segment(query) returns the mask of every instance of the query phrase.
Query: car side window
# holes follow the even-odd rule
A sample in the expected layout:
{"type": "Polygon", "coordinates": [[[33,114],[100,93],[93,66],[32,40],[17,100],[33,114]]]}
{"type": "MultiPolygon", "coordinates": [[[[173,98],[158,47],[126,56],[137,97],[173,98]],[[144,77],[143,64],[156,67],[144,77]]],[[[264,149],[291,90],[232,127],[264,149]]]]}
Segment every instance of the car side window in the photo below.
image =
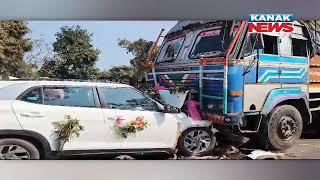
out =
{"type": "Polygon", "coordinates": [[[131,110],[139,110],[144,111],[142,110],[149,111],[158,111],[158,107],[156,103],[145,96],[139,92],[131,88],[100,88],[101,98],[103,98],[106,108],[110,109],[131,110]]]}
{"type": "Polygon", "coordinates": [[[32,89],[23,96],[22,96],[21,100],[27,102],[41,104],[42,102],[41,89],[40,87],[38,88],[32,89]]]}
{"type": "Polygon", "coordinates": [[[91,87],[43,87],[44,104],[47,105],[67,106],[76,107],[95,107],[95,101],[94,97],[93,88],[91,87]]]}

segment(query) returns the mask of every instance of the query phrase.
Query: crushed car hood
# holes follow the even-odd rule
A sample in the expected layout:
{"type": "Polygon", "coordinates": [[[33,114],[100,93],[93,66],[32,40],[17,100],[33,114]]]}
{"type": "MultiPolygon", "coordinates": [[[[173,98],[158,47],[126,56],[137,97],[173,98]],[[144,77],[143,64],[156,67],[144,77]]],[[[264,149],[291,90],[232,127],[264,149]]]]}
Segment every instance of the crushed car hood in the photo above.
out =
{"type": "Polygon", "coordinates": [[[189,91],[184,92],[186,93],[171,94],[169,90],[159,90],[160,97],[163,102],[170,105],[175,107],[180,108],[182,107],[185,101],[187,95],[189,91]]]}

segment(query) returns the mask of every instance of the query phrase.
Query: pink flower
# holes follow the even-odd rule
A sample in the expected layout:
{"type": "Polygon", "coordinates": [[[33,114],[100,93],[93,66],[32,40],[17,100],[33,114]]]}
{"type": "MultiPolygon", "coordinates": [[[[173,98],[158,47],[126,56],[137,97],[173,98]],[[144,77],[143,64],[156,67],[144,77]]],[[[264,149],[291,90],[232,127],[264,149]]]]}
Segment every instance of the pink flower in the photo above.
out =
{"type": "Polygon", "coordinates": [[[117,117],[115,122],[118,127],[123,127],[124,125],[123,121],[125,120],[123,117],[119,116],[117,117]]]}

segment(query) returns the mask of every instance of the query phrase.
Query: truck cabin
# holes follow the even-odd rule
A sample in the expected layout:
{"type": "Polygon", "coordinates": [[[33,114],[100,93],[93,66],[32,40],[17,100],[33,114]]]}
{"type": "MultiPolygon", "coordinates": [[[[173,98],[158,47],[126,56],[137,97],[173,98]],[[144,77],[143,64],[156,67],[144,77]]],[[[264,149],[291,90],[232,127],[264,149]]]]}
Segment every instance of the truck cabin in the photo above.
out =
{"type": "MultiPolygon", "coordinates": [[[[314,24],[307,22],[294,22],[294,31],[290,33],[248,33],[246,21],[190,21],[181,21],[168,32],[163,41],[153,69],[146,72],[146,80],[154,85],[158,84],[168,89],[181,90],[191,90],[197,92],[197,100],[200,104],[199,111],[204,119],[213,121],[219,124],[238,124],[246,125],[251,119],[258,119],[249,117],[268,114],[275,102],[270,100],[272,93],[281,93],[274,90],[290,88],[285,93],[289,94],[298,92],[306,95],[306,99],[311,99],[310,104],[311,111],[320,109],[320,77],[319,73],[320,59],[317,55],[317,38],[319,34],[313,35],[314,24]]],[[[249,125],[251,129],[257,129],[257,120],[253,125],[249,125]]],[[[304,109],[305,113],[309,113],[309,109],[304,109]]]]}

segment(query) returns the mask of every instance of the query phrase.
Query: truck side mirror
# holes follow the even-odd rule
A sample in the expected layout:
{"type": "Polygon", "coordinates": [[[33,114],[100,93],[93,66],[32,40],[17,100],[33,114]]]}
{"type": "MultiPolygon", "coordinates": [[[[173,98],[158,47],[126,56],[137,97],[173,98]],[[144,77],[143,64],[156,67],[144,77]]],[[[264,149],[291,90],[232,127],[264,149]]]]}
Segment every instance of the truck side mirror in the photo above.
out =
{"type": "Polygon", "coordinates": [[[262,49],[264,48],[264,44],[263,37],[261,33],[254,33],[250,34],[250,36],[251,44],[253,45],[253,49],[257,50],[258,49],[262,49]]]}

